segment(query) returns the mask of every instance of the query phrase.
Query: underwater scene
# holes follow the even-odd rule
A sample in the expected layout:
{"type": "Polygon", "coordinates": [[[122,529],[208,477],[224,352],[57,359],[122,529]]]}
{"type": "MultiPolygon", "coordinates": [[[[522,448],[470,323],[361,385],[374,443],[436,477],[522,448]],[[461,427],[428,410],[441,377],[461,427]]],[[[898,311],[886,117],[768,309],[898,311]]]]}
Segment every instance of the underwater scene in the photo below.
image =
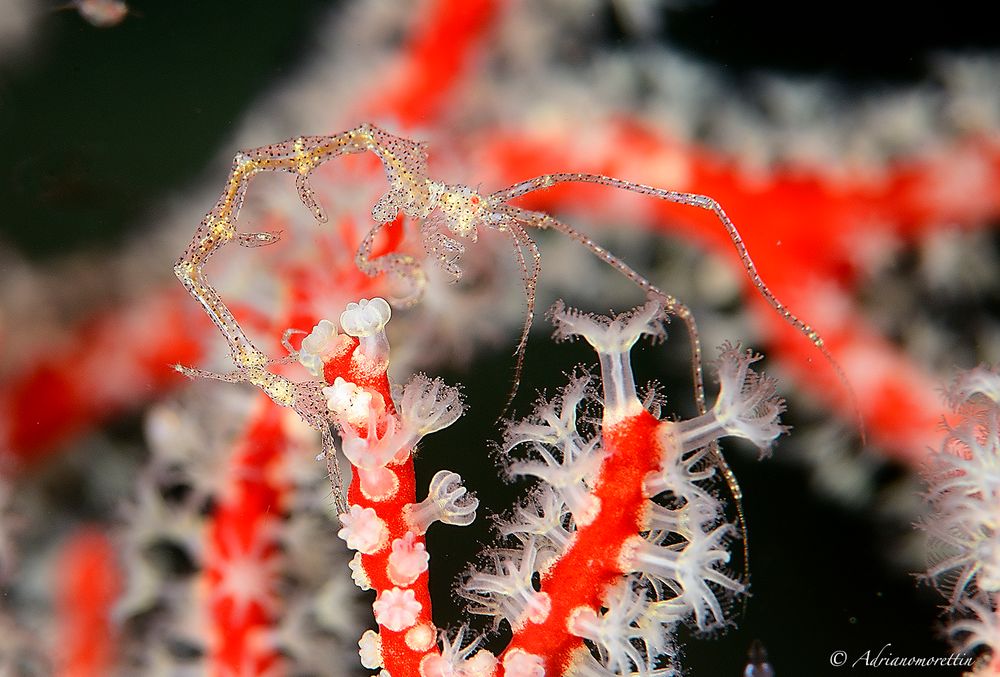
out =
{"type": "Polygon", "coordinates": [[[881,7],[725,0],[448,0],[239,3],[0,0],[0,317],[0,676],[418,677],[1000,675],[1000,235],[1000,41],[986,11],[971,3],[932,13],[881,7]]]}

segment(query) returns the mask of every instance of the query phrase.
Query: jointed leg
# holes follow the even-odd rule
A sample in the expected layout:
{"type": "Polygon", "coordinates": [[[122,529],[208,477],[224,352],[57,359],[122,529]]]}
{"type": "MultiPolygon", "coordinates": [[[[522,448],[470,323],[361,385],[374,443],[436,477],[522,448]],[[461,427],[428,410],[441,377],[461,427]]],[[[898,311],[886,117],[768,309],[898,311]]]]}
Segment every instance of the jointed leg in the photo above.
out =
{"type": "Polygon", "coordinates": [[[217,292],[206,279],[203,268],[213,254],[235,238],[242,246],[257,246],[273,243],[279,236],[275,233],[237,234],[236,225],[246,192],[253,177],[262,172],[284,171],[296,174],[300,195],[307,207],[319,218],[307,179],[308,175],[323,162],[337,155],[367,151],[372,139],[356,129],[340,135],[328,137],[302,137],[240,153],[235,156],[225,189],[214,207],[201,222],[187,248],[175,265],[175,273],[193,298],[201,304],[210,318],[222,333],[229,345],[234,363],[239,368],[262,367],[267,364],[267,357],[251,342],[217,292]]]}
{"type": "Polygon", "coordinates": [[[536,300],[537,283],[541,266],[541,258],[537,245],[518,222],[510,221],[504,225],[503,231],[511,237],[514,249],[515,258],[521,271],[526,300],[526,312],[520,340],[515,352],[516,358],[515,371],[512,386],[510,391],[501,416],[507,412],[511,405],[519,387],[523,370],[525,351],[532,324],[536,300]],[[524,254],[524,248],[530,252],[532,259],[530,269],[524,254]]]}
{"type": "Polygon", "coordinates": [[[378,223],[367,233],[359,246],[355,256],[355,263],[362,272],[371,277],[384,273],[391,275],[408,287],[403,294],[393,300],[402,305],[412,305],[420,300],[427,282],[425,274],[419,262],[412,256],[405,254],[391,253],[376,257],[371,257],[375,238],[382,229],[386,227],[388,223],[378,223]]]}
{"type": "Polygon", "coordinates": [[[348,512],[348,507],[343,488],[344,484],[333,436],[328,427],[321,430],[322,448],[322,455],[325,460],[335,506],[338,516],[348,512]]]}

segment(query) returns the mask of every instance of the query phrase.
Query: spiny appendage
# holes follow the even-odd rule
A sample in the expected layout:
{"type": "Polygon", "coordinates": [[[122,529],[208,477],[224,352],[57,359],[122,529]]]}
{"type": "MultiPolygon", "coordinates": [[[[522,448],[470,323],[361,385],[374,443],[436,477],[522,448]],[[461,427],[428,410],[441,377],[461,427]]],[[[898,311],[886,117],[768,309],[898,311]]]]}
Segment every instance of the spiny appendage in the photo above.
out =
{"type": "Polygon", "coordinates": [[[421,240],[426,255],[435,261],[441,270],[445,272],[450,282],[455,283],[461,279],[462,271],[459,265],[459,259],[465,252],[465,246],[459,241],[447,235],[440,230],[444,220],[433,215],[421,222],[420,229],[421,240]]]}
{"type": "Polygon", "coordinates": [[[308,175],[324,161],[341,154],[367,151],[370,136],[359,129],[328,137],[300,137],[236,154],[224,190],[213,209],[202,220],[184,253],[175,265],[175,273],[195,300],[199,302],[227,340],[237,368],[263,367],[268,363],[264,354],[252,344],[214,288],[209,284],[203,272],[203,267],[218,250],[235,238],[242,246],[260,246],[276,242],[281,234],[267,232],[237,233],[237,221],[251,180],[258,172],[283,171],[295,174],[300,195],[304,203],[317,218],[324,218],[307,183],[308,175]]]}
{"type": "Polygon", "coordinates": [[[378,223],[387,223],[395,219],[398,213],[403,213],[412,218],[421,219],[426,217],[435,207],[435,184],[429,178],[428,174],[426,145],[396,136],[368,124],[360,127],[369,139],[367,148],[380,159],[388,182],[388,190],[376,203],[372,210],[372,218],[378,223]]]}
{"type": "Polygon", "coordinates": [[[515,258],[521,273],[526,303],[525,317],[518,345],[515,350],[516,360],[512,384],[503,410],[504,414],[509,410],[517,393],[523,372],[526,348],[534,317],[537,285],[541,270],[541,256],[536,243],[527,233],[519,222],[507,219],[494,224],[510,237],[515,258]],[[530,261],[525,255],[526,250],[530,256],[530,261]]]}

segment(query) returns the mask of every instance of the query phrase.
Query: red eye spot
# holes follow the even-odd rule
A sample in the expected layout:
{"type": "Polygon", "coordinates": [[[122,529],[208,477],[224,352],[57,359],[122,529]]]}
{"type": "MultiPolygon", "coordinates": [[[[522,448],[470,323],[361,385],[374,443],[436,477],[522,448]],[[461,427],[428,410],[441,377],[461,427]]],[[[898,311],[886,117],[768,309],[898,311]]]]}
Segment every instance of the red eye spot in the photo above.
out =
{"type": "Polygon", "coordinates": [[[471,204],[475,205],[479,204],[480,200],[481,199],[477,196],[473,196],[470,200],[471,204]]]}

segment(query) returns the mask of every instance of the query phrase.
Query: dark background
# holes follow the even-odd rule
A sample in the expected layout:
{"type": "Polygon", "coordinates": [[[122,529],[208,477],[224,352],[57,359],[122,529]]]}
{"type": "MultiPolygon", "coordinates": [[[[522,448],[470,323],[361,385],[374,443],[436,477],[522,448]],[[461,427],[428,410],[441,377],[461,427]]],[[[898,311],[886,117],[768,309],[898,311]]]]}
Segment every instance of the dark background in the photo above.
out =
{"type": "MultiPolygon", "coordinates": [[[[304,0],[293,2],[132,3],[137,14],[111,30],[91,27],[71,10],[44,14],[29,48],[0,62],[0,205],[0,236],[4,244],[41,263],[81,249],[109,249],[153,220],[161,197],[196,179],[219,154],[219,145],[254,99],[291,72],[310,53],[313,27],[330,3],[304,0]]],[[[717,641],[685,641],[685,663],[694,675],[734,676],[741,674],[747,648],[756,637],[768,648],[778,676],[834,675],[867,670],[829,667],[832,651],[845,650],[850,660],[890,643],[893,655],[943,656],[950,652],[938,635],[938,596],[889,561],[910,527],[876,518],[873,506],[849,510],[814,494],[803,470],[775,460],[757,463],[751,453],[728,453],[745,493],[744,507],[751,540],[752,597],[736,628],[717,641]]],[[[1000,38],[993,21],[962,3],[948,3],[948,12],[917,12],[910,5],[870,7],[867,3],[750,3],[734,2],[691,2],[666,11],[665,29],[646,39],[666,40],[716,65],[740,88],[760,69],[811,77],[824,74],[857,89],[916,83],[927,76],[926,57],[940,49],[998,48],[1000,38]]],[[[470,478],[490,467],[476,448],[456,460],[453,449],[471,439],[483,439],[502,403],[504,388],[469,385],[473,415],[429,444],[418,464],[424,483],[441,464],[469,476],[471,485],[490,486],[470,478]]],[[[436,560],[437,612],[445,623],[455,619],[449,606],[450,580],[474,554],[474,534],[446,529],[430,535],[432,552],[449,552],[436,560]]],[[[527,364],[592,362],[579,346],[553,346],[534,338],[527,364]]],[[[637,373],[686,373],[684,358],[661,348],[644,350],[637,373]]],[[[475,370],[505,384],[512,364],[507,354],[483,357],[475,370]]],[[[602,40],[612,46],[634,40],[608,8],[602,40]]],[[[536,388],[559,386],[558,377],[551,383],[526,383],[516,407],[525,414],[536,388]]],[[[877,477],[880,489],[891,491],[902,470],[884,465],[877,477]]],[[[961,674],[959,670],[882,669],[891,674],[961,674]]],[[[485,504],[503,507],[511,498],[479,492],[485,504]]],[[[797,426],[809,426],[793,409],[788,421],[797,426]]],[[[469,382],[459,372],[447,378],[469,382]]]]}

